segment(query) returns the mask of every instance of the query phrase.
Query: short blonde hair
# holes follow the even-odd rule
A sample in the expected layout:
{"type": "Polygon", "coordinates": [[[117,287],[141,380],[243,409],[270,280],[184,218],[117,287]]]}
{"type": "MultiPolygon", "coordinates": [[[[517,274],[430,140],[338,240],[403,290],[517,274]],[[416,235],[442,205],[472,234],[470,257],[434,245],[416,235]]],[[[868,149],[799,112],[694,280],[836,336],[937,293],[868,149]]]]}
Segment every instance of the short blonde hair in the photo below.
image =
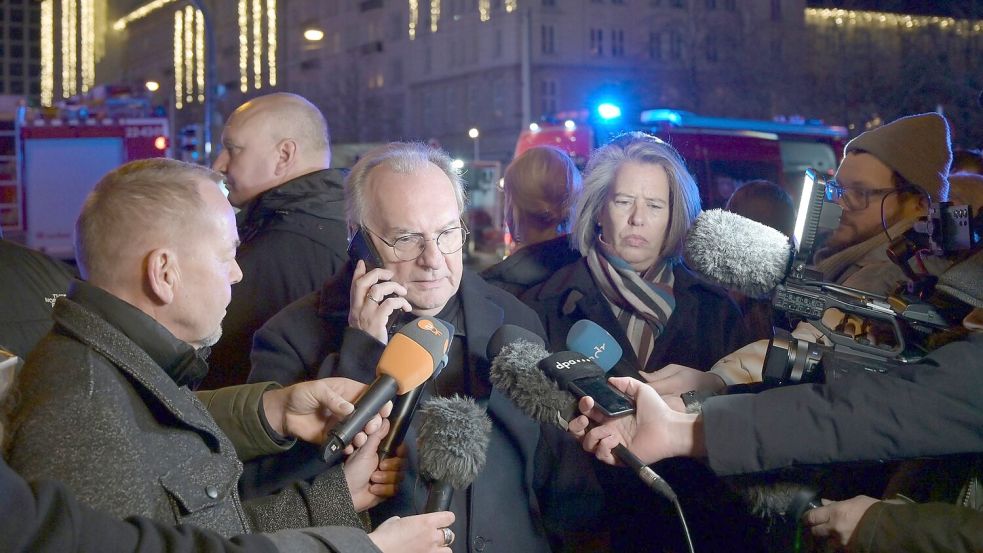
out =
{"type": "Polygon", "coordinates": [[[676,150],[659,138],[640,132],[629,132],[621,135],[592,153],[585,171],[583,191],[576,203],[571,242],[585,256],[595,239],[601,211],[606,203],[620,167],[627,162],[659,165],[665,169],[668,179],[669,188],[670,218],[667,235],[660,253],[663,258],[680,256],[685,236],[701,209],[698,187],[676,150]]]}
{"type": "Polygon", "coordinates": [[[556,228],[561,233],[569,230],[571,212],[575,198],[581,187],[581,175],[571,158],[563,151],[551,146],[540,146],[528,149],[510,163],[504,174],[504,192],[508,202],[519,211],[524,221],[534,227],[543,230],[556,228]]]}
{"type": "Polygon", "coordinates": [[[125,252],[142,238],[157,233],[170,234],[194,224],[204,208],[205,204],[198,190],[200,180],[206,179],[217,184],[222,180],[221,175],[206,167],[169,159],[157,158],[129,162],[110,172],[101,179],[86,199],[76,223],[75,236],[76,259],[83,278],[96,282],[110,282],[119,267],[117,261],[123,258],[125,252]]]}
{"type": "Polygon", "coordinates": [[[350,230],[362,225],[366,210],[364,189],[372,169],[382,165],[397,173],[409,174],[422,169],[430,162],[444,172],[452,183],[459,211],[463,216],[465,205],[465,195],[464,186],[459,172],[452,167],[452,160],[448,154],[442,150],[421,142],[393,142],[375,148],[364,154],[354,166],[345,181],[345,204],[347,220],[350,230]]]}

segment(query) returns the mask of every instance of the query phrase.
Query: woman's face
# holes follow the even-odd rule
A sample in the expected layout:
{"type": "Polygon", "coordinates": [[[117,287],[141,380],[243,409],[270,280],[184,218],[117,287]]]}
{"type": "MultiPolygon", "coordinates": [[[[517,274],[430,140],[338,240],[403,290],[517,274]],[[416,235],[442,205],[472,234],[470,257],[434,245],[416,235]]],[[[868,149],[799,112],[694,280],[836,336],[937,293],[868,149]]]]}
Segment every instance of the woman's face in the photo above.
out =
{"type": "Polygon", "coordinates": [[[634,162],[626,162],[620,166],[599,217],[604,241],[611,245],[619,256],[628,262],[637,272],[643,272],[660,260],[662,247],[667,234],[671,209],[668,176],[662,165],[634,162]]]}

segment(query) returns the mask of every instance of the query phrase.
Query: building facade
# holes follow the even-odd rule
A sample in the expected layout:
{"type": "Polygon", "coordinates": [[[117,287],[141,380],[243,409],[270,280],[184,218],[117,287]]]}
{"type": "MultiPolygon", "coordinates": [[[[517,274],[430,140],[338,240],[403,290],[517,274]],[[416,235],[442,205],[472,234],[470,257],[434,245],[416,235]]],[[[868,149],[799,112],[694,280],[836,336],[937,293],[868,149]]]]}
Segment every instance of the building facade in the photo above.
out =
{"type": "MultiPolygon", "coordinates": [[[[796,115],[848,126],[855,131],[905,113],[941,109],[958,125],[955,137],[968,146],[983,142],[980,110],[975,103],[983,75],[979,61],[979,23],[973,20],[811,8],[802,0],[278,0],[202,0],[210,14],[218,94],[214,105],[215,137],[220,132],[222,118],[245,99],[272,91],[294,91],[311,99],[327,115],[334,142],[381,142],[396,139],[434,140],[459,157],[470,159],[478,148],[467,131],[477,129],[481,158],[508,162],[519,130],[547,114],[583,110],[610,96],[631,109],[670,107],[711,115],[759,118],[796,115]]],[[[99,82],[161,83],[153,102],[172,109],[175,129],[202,119],[204,25],[187,1],[110,2],[106,12],[106,48],[96,68],[99,82]]]]}

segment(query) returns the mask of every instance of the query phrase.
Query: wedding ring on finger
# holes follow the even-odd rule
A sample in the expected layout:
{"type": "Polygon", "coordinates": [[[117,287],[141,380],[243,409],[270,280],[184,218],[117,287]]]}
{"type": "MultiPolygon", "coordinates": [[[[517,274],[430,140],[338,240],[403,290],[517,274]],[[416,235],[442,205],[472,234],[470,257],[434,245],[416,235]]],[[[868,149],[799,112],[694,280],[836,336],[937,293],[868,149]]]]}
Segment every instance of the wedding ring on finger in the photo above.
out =
{"type": "Polygon", "coordinates": [[[366,293],[366,299],[370,300],[375,303],[380,305],[382,300],[378,300],[371,295],[371,290],[366,293]]]}
{"type": "Polygon", "coordinates": [[[443,535],[443,546],[448,547],[453,544],[455,537],[454,533],[451,529],[447,527],[441,528],[443,535]]]}

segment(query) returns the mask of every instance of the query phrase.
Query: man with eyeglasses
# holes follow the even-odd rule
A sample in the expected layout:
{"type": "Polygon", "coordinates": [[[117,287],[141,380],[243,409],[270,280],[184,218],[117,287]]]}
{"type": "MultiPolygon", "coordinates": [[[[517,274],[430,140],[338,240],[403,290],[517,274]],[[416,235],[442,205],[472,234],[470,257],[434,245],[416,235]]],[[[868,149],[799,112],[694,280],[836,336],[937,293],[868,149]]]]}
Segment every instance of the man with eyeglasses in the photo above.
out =
{"type": "MultiPolygon", "coordinates": [[[[437,377],[428,381],[422,398],[460,394],[472,397],[485,407],[493,423],[485,468],[469,489],[454,493],[451,509],[457,518],[451,528],[458,537],[451,546],[454,551],[549,551],[537,507],[533,507],[532,472],[540,428],[490,385],[486,349],[489,338],[502,324],[514,324],[543,335],[538,315],[511,295],[464,268],[462,251],[468,232],[461,220],[464,206],[463,184],[445,152],[419,143],[393,143],[368,152],[353,168],[346,182],[346,210],[350,234],[358,232],[377,249],[383,267],[367,269],[364,261],[352,259],[346,269],[326,282],[320,291],[294,302],[270,320],[255,334],[250,381],[271,380],[284,383],[335,375],[370,383],[375,377],[375,366],[389,338],[390,316],[400,311],[404,323],[419,315],[437,316],[455,326],[448,364],[437,377]]],[[[313,447],[286,457],[265,460],[249,469],[245,486],[256,491],[270,490],[294,477],[317,473],[319,461],[313,447]]],[[[409,446],[409,465],[404,483],[397,495],[377,508],[373,516],[414,515],[425,503],[427,486],[417,482],[415,431],[412,427],[403,442],[409,446]]]]}
{"type": "Polygon", "coordinates": [[[816,254],[816,264],[827,280],[878,294],[890,293],[904,275],[887,257],[886,250],[889,242],[909,229],[917,218],[927,215],[928,203],[944,201],[948,198],[948,170],[952,157],[948,124],[942,116],[933,112],[905,117],[861,134],[847,144],[842,161],[828,190],[830,196],[844,209],[840,223],[830,236],[824,249],[816,254]]]}

